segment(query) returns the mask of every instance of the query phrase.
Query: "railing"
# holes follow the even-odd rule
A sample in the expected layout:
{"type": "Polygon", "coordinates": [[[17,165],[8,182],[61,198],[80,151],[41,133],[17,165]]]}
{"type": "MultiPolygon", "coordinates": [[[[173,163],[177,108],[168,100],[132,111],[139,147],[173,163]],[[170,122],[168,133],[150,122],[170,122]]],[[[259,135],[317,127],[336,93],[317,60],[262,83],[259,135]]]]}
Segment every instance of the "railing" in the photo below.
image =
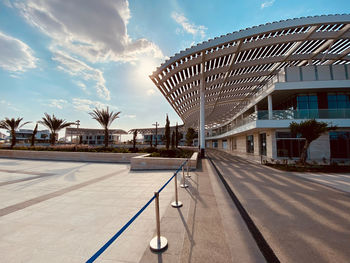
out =
{"type": "MultiPolygon", "coordinates": [[[[350,109],[308,109],[306,110],[276,110],[272,111],[272,120],[284,120],[307,119],[350,119],[350,109]]],[[[237,119],[228,125],[221,127],[216,130],[212,131],[212,136],[215,136],[223,134],[229,131],[254,121],[261,120],[269,120],[269,115],[267,109],[262,111],[257,111],[242,119],[237,119]]]]}
{"type": "Polygon", "coordinates": [[[164,188],[170,183],[172,179],[174,179],[175,185],[175,201],[171,203],[172,207],[177,208],[182,206],[182,202],[178,201],[177,182],[177,175],[180,170],[182,170],[182,183],[179,187],[186,188],[189,186],[186,184],[185,173],[185,165],[187,164],[187,177],[191,177],[189,173],[189,159],[183,162],[170,179],[156,192],[154,192],[154,196],[129,220],[123,227],[102,246],[91,258],[86,261],[88,263],[94,262],[122,233],[127,229],[146,208],[155,200],[155,204],[156,224],[157,234],[150,242],[150,248],[155,251],[161,251],[166,248],[168,244],[166,238],[160,235],[160,225],[159,204],[159,195],[164,188]]]}

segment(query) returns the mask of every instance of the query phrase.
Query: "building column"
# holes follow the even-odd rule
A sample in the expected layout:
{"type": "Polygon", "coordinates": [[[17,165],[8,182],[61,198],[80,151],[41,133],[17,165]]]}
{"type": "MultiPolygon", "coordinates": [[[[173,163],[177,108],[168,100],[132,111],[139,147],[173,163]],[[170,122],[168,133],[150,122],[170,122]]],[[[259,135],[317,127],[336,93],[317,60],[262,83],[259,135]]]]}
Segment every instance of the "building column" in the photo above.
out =
{"type": "Polygon", "coordinates": [[[269,94],[267,98],[268,100],[268,119],[271,120],[273,119],[273,115],[272,100],[272,96],[270,95],[269,94]]]}
{"type": "Polygon", "coordinates": [[[203,157],[205,156],[205,87],[204,68],[204,52],[202,52],[201,74],[200,85],[200,127],[199,131],[200,139],[200,156],[203,157]]]}
{"type": "Polygon", "coordinates": [[[204,78],[202,78],[200,84],[200,133],[200,153],[203,158],[205,155],[205,89],[203,81],[204,78]]]}

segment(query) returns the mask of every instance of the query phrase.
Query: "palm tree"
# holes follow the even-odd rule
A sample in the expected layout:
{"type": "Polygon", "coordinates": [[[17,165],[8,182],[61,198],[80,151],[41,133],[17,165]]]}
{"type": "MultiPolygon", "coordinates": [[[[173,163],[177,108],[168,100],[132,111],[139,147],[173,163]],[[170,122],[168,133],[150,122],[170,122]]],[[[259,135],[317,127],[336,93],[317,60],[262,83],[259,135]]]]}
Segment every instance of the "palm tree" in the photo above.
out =
{"type": "Polygon", "coordinates": [[[108,129],[115,119],[119,118],[119,116],[118,115],[122,112],[118,112],[114,113],[113,111],[109,112],[109,108],[107,106],[107,109],[100,109],[96,108],[91,112],[89,113],[92,117],[94,119],[100,123],[100,124],[104,129],[105,134],[104,137],[104,141],[105,147],[108,147],[109,137],[109,131],[108,129]]]}
{"type": "Polygon", "coordinates": [[[9,131],[11,135],[12,139],[11,145],[10,148],[12,148],[15,146],[16,142],[16,137],[15,130],[19,129],[30,122],[26,122],[20,125],[20,124],[23,119],[24,118],[20,118],[14,119],[15,118],[9,119],[10,118],[6,118],[0,122],[0,127],[1,129],[5,129],[9,131]]]}
{"type": "Polygon", "coordinates": [[[38,125],[37,123],[33,131],[31,139],[31,146],[33,147],[35,143],[35,137],[37,133],[38,125]]]}
{"type": "Polygon", "coordinates": [[[74,124],[74,122],[66,122],[66,120],[56,118],[54,114],[53,113],[52,118],[49,114],[45,113],[45,117],[43,117],[41,121],[39,121],[37,122],[45,126],[49,129],[51,134],[50,135],[51,145],[54,145],[55,143],[56,137],[56,133],[60,130],[74,124]]]}

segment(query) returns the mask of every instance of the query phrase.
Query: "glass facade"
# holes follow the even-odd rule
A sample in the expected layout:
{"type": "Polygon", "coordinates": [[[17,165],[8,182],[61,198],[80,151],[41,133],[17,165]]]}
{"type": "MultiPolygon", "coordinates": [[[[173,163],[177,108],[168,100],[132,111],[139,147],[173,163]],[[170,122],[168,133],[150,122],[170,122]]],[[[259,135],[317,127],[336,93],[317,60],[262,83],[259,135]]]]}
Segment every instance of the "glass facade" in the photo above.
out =
{"type": "Polygon", "coordinates": [[[350,94],[344,93],[329,93],[328,96],[328,108],[331,109],[350,109],[350,94]]]}
{"type": "Polygon", "coordinates": [[[330,139],[330,146],[331,158],[341,158],[350,159],[350,132],[346,131],[334,131],[329,133],[330,139]]]}
{"type": "Polygon", "coordinates": [[[292,137],[291,133],[289,132],[276,132],[277,152],[277,157],[290,157],[288,158],[296,157],[300,157],[303,146],[304,148],[305,143],[305,139],[292,137]]]}
{"type": "Polygon", "coordinates": [[[222,148],[224,149],[228,149],[227,140],[223,140],[222,143],[222,148]]]}
{"type": "Polygon", "coordinates": [[[254,139],[253,135],[248,135],[246,138],[246,149],[247,153],[254,153],[254,139]]]}
{"type": "Polygon", "coordinates": [[[260,141],[260,155],[262,155],[266,156],[266,133],[262,133],[259,135],[260,139],[259,137],[260,141]]]}

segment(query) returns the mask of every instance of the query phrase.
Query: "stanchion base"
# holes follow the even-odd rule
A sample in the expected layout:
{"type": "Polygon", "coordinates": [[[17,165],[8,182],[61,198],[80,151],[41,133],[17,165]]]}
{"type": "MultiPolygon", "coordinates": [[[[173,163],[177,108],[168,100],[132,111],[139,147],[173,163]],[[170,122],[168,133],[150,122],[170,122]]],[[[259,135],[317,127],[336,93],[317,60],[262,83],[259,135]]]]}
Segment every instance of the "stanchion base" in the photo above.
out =
{"type": "Polygon", "coordinates": [[[189,175],[186,175],[186,177],[190,178],[191,177],[190,173],[189,175]]]}
{"type": "Polygon", "coordinates": [[[166,238],[162,236],[161,236],[159,240],[158,241],[158,237],[157,236],[153,238],[150,242],[150,247],[152,251],[161,251],[167,248],[168,244],[168,242],[166,238]],[[158,242],[159,241],[161,242],[158,242]]]}
{"type": "Polygon", "coordinates": [[[181,184],[180,186],[181,188],[185,188],[190,187],[186,184],[181,184]]]}
{"type": "Polygon", "coordinates": [[[171,206],[175,208],[182,207],[183,206],[182,202],[178,201],[178,202],[175,201],[171,203],[171,206]]]}

